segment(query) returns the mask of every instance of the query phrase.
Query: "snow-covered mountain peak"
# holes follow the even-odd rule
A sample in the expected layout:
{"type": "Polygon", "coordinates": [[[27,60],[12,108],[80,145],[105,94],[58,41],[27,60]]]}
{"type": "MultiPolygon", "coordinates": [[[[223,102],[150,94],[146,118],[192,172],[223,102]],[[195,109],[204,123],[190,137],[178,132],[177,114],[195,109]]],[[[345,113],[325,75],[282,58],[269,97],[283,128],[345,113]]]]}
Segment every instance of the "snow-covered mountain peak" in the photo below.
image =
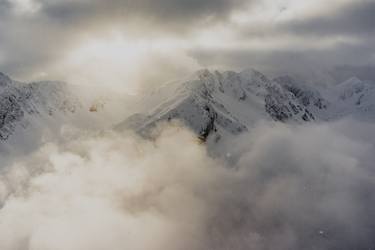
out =
{"type": "Polygon", "coordinates": [[[210,137],[219,138],[228,134],[236,134],[249,129],[259,120],[272,120],[282,122],[296,122],[325,121],[339,118],[345,115],[356,113],[368,115],[375,111],[375,85],[356,78],[352,78],[334,87],[320,88],[289,75],[280,76],[272,80],[257,70],[247,69],[240,72],[228,71],[212,71],[205,69],[197,72],[174,85],[173,92],[166,85],[157,92],[162,97],[155,108],[146,113],[134,115],[120,124],[117,128],[134,128],[142,134],[147,135],[161,121],[170,121],[176,119],[181,121],[199,135],[201,139],[206,140],[210,137]]]}
{"type": "MultiPolygon", "coordinates": [[[[245,131],[260,119],[266,119],[280,121],[294,121],[299,122],[315,120],[314,115],[307,109],[299,103],[297,98],[290,92],[286,90],[276,82],[271,80],[261,73],[255,70],[247,70],[239,72],[229,71],[222,72],[216,71],[211,72],[205,69],[197,72],[187,80],[181,83],[174,92],[169,94],[167,98],[163,98],[154,110],[145,114],[136,114],[120,124],[117,128],[134,128],[142,134],[148,136],[150,132],[156,125],[159,121],[168,121],[176,119],[180,120],[198,134],[201,139],[206,140],[211,134],[216,140],[226,134],[236,134],[245,131]]],[[[163,96],[163,91],[158,93],[163,96]]]]}
{"type": "Polygon", "coordinates": [[[356,99],[360,96],[364,94],[374,88],[375,85],[366,81],[363,81],[356,77],[351,77],[351,78],[335,86],[333,90],[341,101],[348,101],[356,99]]]}
{"type": "MultiPolygon", "coordinates": [[[[204,141],[211,139],[218,141],[223,136],[237,134],[250,129],[258,120],[272,120],[278,122],[298,123],[336,119],[349,114],[356,114],[375,118],[375,85],[354,77],[338,85],[322,90],[295,78],[289,75],[282,76],[272,79],[254,69],[247,69],[240,72],[230,71],[211,71],[204,68],[187,77],[160,85],[161,87],[153,91],[142,98],[143,110],[116,126],[118,129],[131,128],[143,135],[149,136],[159,122],[168,122],[174,120],[179,120],[194,131],[204,141]]],[[[14,81],[4,74],[0,74],[0,139],[5,140],[21,128],[25,129],[36,120],[46,121],[75,112],[80,105],[65,82],[49,81],[26,83],[14,81]]]]}
{"type": "Polygon", "coordinates": [[[357,84],[361,84],[362,83],[362,79],[361,81],[358,77],[354,76],[345,81],[337,85],[343,87],[343,86],[347,87],[352,86],[357,84]]]}
{"type": "Polygon", "coordinates": [[[239,72],[239,75],[243,78],[245,79],[260,80],[265,82],[270,80],[263,74],[257,70],[252,68],[248,68],[239,72]]]}
{"type": "MultiPolygon", "coordinates": [[[[80,106],[80,102],[70,91],[66,83],[49,81],[39,82],[25,83],[14,81],[9,77],[4,74],[0,74],[0,81],[0,141],[14,139],[13,134],[18,138],[27,137],[24,132],[32,128],[40,129],[53,124],[56,125],[60,124],[59,120],[68,115],[74,113],[80,106]]],[[[35,130],[29,134],[36,136],[35,130]]]]}
{"type": "Polygon", "coordinates": [[[327,109],[330,104],[328,100],[325,99],[317,89],[300,81],[293,77],[289,75],[285,75],[283,76],[279,76],[273,80],[286,90],[294,95],[304,107],[308,108],[311,111],[321,110],[317,112],[312,113],[320,113],[316,116],[321,116],[323,112],[327,109]]]}
{"type": "Polygon", "coordinates": [[[0,86],[5,86],[11,83],[12,81],[9,76],[5,75],[4,73],[0,72],[0,86]]]}
{"type": "Polygon", "coordinates": [[[274,81],[280,84],[284,87],[286,86],[301,87],[302,84],[298,81],[293,76],[287,75],[281,75],[283,76],[279,76],[275,78],[274,77],[274,81]]]}
{"type": "Polygon", "coordinates": [[[198,70],[192,75],[195,76],[198,78],[204,78],[210,76],[208,75],[212,75],[211,74],[210,70],[206,69],[202,69],[198,70]]]}

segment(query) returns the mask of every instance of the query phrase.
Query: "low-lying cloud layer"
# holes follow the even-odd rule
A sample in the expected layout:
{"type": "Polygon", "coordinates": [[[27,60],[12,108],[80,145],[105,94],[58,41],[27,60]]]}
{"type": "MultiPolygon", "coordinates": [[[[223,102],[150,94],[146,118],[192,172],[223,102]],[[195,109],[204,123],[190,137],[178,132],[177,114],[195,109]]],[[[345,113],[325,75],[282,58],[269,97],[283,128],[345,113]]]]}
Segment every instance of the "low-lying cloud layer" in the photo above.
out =
{"type": "Polygon", "coordinates": [[[209,158],[204,145],[200,144],[191,133],[177,126],[166,128],[157,141],[145,141],[127,133],[121,135],[110,132],[93,136],[84,136],[72,141],[47,144],[25,159],[20,159],[3,169],[0,181],[0,248],[5,250],[26,249],[99,249],[180,249],[314,249],[368,249],[374,246],[375,221],[373,208],[375,204],[373,156],[375,142],[374,125],[347,120],[334,123],[312,124],[301,127],[262,123],[249,133],[231,142],[231,152],[223,152],[234,159],[232,166],[222,160],[209,158]]]}

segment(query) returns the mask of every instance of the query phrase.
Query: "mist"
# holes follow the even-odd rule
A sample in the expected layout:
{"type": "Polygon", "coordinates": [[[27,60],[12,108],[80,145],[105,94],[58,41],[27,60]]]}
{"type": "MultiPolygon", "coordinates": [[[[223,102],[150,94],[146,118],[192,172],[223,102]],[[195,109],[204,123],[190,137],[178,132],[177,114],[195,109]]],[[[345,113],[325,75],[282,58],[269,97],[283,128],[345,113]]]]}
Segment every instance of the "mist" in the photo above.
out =
{"type": "Polygon", "coordinates": [[[299,126],[262,122],[249,132],[227,143],[231,151],[223,152],[226,157],[210,157],[204,144],[200,143],[192,132],[177,123],[163,126],[162,133],[153,141],[143,139],[128,131],[121,133],[112,131],[90,134],[75,129],[68,139],[45,144],[30,155],[16,158],[11,164],[3,165],[0,181],[0,248],[9,250],[22,249],[141,249],[275,249],[331,249],[368,249],[374,245],[373,236],[375,232],[374,212],[375,198],[373,192],[375,171],[373,167],[375,138],[371,133],[375,128],[372,124],[347,119],[336,122],[299,126]]]}
{"type": "Polygon", "coordinates": [[[374,123],[375,105],[375,0],[367,0],[223,0],[0,0],[0,250],[272,250],[331,250],[375,249],[375,127],[374,123]]]}

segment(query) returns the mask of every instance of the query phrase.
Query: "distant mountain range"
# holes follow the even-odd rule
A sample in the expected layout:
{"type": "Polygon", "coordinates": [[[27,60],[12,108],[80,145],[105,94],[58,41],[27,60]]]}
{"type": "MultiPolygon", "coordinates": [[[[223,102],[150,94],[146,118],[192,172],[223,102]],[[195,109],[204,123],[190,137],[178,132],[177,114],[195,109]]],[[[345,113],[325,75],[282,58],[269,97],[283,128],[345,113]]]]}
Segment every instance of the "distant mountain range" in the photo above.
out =
{"type": "Polygon", "coordinates": [[[272,120],[277,122],[298,123],[328,121],[351,115],[360,119],[375,119],[375,86],[372,82],[362,81],[355,77],[335,86],[325,88],[312,86],[299,81],[288,75],[271,79],[256,70],[250,69],[238,73],[231,71],[222,72],[203,70],[196,73],[189,78],[167,84],[144,98],[144,102],[150,102],[148,112],[135,114],[116,126],[117,129],[133,129],[145,137],[151,136],[158,123],[174,120],[179,120],[194,131],[203,141],[209,140],[217,142],[223,136],[240,133],[249,130],[259,120],[272,120]]]}
{"type": "MultiPolygon", "coordinates": [[[[202,141],[218,142],[224,136],[236,135],[249,130],[259,121],[266,120],[277,122],[294,123],[318,122],[334,120],[347,116],[352,116],[360,119],[375,120],[375,84],[369,81],[365,81],[353,77],[339,84],[328,87],[324,84],[313,86],[287,75],[272,79],[253,69],[249,69],[239,72],[227,71],[223,72],[203,70],[197,72],[187,78],[162,85],[156,90],[142,98],[142,105],[146,107],[145,111],[132,115],[114,127],[118,130],[131,129],[146,137],[152,137],[157,125],[162,122],[166,123],[174,120],[178,120],[194,131],[202,141]]],[[[48,128],[63,124],[67,118],[83,108],[81,102],[69,89],[66,83],[49,81],[26,83],[15,81],[0,72],[0,143],[10,140],[16,135],[23,136],[28,133],[33,133],[33,129],[39,127],[48,128]]]]}

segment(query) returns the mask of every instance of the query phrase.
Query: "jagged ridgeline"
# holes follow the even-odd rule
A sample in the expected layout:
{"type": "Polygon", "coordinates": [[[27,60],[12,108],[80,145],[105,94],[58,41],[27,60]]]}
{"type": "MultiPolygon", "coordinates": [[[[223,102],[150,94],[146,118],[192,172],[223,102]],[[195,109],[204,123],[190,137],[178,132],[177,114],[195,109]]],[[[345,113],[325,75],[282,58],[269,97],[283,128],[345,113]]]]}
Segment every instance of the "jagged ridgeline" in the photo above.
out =
{"type": "MultiPolygon", "coordinates": [[[[153,137],[155,129],[162,122],[179,121],[196,133],[199,138],[203,141],[211,140],[217,142],[224,136],[237,135],[250,129],[257,121],[268,120],[277,122],[292,123],[319,122],[337,119],[347,115],[355,116],[361,119],[375,120],[375,86],[372,82],[364,81],[354,77],[342,83],[324,88],[305,83],[290,76],[282,76],[272,79],[253,69],[240,72],[226,71],[225,72],[202,70],[185,79],[162,85],[152,93],[145,96],[142,101],[142,105],[148,106],[147,111],[135,114],[114,127],[119,130],[132,129],[144,137],[153,137]]],[[[11,136],[31,126],[39,127],[52,122],[62,123],[66,121],[65,117],[76,112],[81,106],[80,101],[69,90],[67,83],[47,81],[42,82],[24,83],[13,80],[4,74],[0,73],[0,140],[5,141],[11,136]]]]}
{"type": "MultiPolygon", "coordinates": [[[[249,129],[252,124],[260,119],[270,119],[283,122],[291,121],[300,122],[306,122],[315,120],[314,110],[310,110],[310,103],[315,103],[314,98],[319,98],[321,102],[326,103],[323,99],[314,95],[310,96],[306,95],[304,99],[309,98],[311,102],[301,102],[300,98],[277,81],[272,81],[258,71],[248,70],[238,73],[229,71],[221,73],[217,71],[213,72],[203,70],[194,74],[191,78],[180,84],[176,91],[149,114],[135,114],[116,127],[118,129],[131,128],[145,136],[149,136],[153,128],[161,121],[179,120],[192,129],[202,140],[206,140],[209,135],[214,135],[215,140],[219,140],[223,133],[232,134],[238,134],[249,129]]],[[[316,108],[324,109],[328,103],[316,108]]]]}
{"type": "Polygon", "coordinates": [[[11,78],[0,72],[0,140],[6,140],[20,129],[25,129],[35,123],[48,123],[55,120],[59,117],[75,112],[80,105],[78,99],[71,94],[68,89],[66,83],[48,81],[40,82],[24,83],[12,80],[11,78]]]}
{"type": "Polygon", "coordinates": [[[210,136],[216,142],[224,135],[238,134],[249,129],[260,120],[272,120],[277,122],[294,123],[317,122],[337,119],[346,115],[353,115],[365,118],[375,117],[374,84],[354,78],[340,84],[323,89],[296,79],[287,75],[271,79],[256,70],[250,69],[238,73],[231,71],[222,72],[203,70],[199,71],[187,79],[164,86],[144,99],[155,99],[155,96],[163,95],[161,102],[151,105],[151,111],[134,115],[117,125],[115,129],[133,129],[143,136],[150,137],[158,123],[178,120],[194,131],[205,142],[210,136]],[[171,93],[170,89],[175,89],[171,93]]]}

